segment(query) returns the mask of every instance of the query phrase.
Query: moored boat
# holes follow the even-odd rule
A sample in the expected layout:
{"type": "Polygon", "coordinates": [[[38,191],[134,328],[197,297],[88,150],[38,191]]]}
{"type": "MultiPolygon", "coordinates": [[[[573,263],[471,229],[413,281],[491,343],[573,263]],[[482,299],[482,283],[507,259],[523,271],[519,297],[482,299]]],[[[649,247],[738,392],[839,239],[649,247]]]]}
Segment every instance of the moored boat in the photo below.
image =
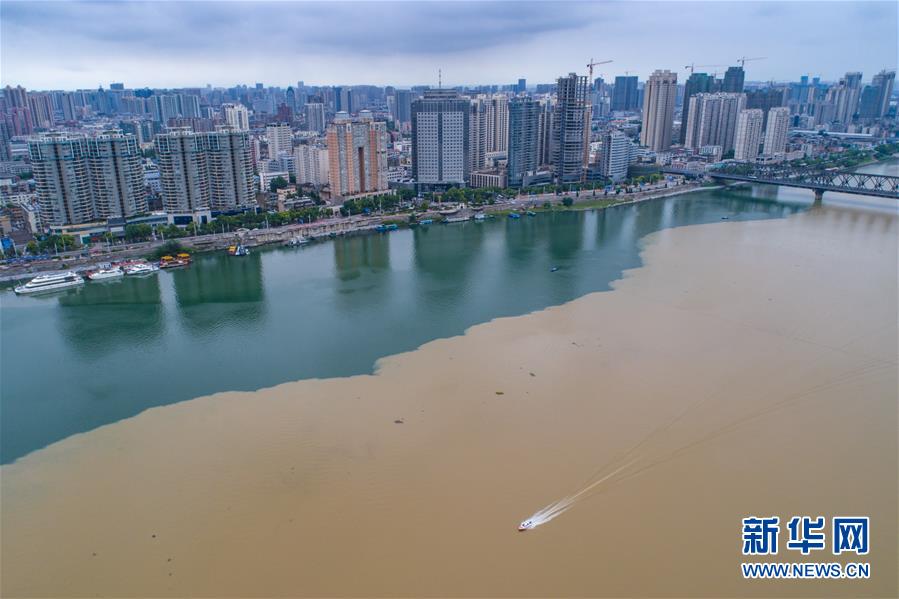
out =
{"type": "Polygon", "coordinates": [[[107,267],[92,271],[87,274],[88,279],[92,281],[97,281],[115,279],[123,277],[125,273],[122,268],[115,266],[107,266],[107,267]]]}
{"type": "Polygon", "coordinates": [[[151,274],[158,271],[159,267],[153,264],[142,262],[135,263],[132,263],[124,267],[124,274],[131,276],[151,274]]]}
{"type": "Polygon", "coordinates": [[[84,280],[81,276],[74,272],[68,272],[40,275],[25,284],[14,288],[15,294],[30,294],[54,291],[79,286],[84,284],[84,280]]]}
{"type": "Polygon", "coordinates": [[[229,246],[228,251],[229,255],[234,256],[245,256],[249,255],[250,251],[247,247],[240,244],[236,245],[229,246]]]}

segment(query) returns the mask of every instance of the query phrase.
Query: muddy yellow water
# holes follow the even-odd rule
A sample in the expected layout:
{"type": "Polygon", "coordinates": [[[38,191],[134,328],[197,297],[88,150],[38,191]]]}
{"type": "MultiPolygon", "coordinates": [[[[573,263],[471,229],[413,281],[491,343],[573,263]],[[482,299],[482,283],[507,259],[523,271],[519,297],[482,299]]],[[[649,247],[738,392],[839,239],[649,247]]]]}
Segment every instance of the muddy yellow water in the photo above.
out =
{"type": "MultiPolygon", "coordinates": [[[[381,362],[376,375],[292,383],[252,393],[226,393],[147,411],[134,418],[64,440],[2,468],[2,595],[13,596],[895,596],[897,592],[897,225],[895,213],[827,206],[781,220],[714,224],[663,230],[646,240],[645,267],[629,272],[612,290],[522,317],[497,320],[381,362]],[[748,516],[871,516],[871,552],[863,558],[786,551],[783,531],[778,556],[757,561],[868,561],[870,580],[751,582],[741,579],[741,518],[748,516]],[[516,532],[518,521],[629,460],[634,462],[550,523],[526,533],[516,532]]],[[[247,368],[265,368],[247,355],[247,368]]]]}

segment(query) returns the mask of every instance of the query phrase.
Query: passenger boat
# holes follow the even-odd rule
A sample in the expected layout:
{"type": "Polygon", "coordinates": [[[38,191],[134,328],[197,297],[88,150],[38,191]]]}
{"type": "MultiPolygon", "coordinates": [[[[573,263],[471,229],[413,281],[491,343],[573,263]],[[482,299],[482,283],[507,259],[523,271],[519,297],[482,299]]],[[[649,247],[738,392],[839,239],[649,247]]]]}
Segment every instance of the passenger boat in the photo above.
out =
{"type": "Polygon", "coordinates": [[[117,267],[107,266],[91,272],[86,275],[92,281],[97,281],[121,278],[125,274],[121,267],[117,267]]]}
{"type": "Polygon", "coordinates": [[[124,267],[124,273],[130,276],[151,274],[158,271],[159,267],[154,264],[139,262],[137,263],[132,263],[124,267]]]}
{"type": "Polygon", "coordinates": [[[18,286],[13,289],[16,294],[30,294],[53,291],[79,286],[84,284],[84,279],[79,275],[70,271],[69,272],[41,275],[36,277],[24,285],[18,286]]]}
{"type": "Polygon", "coordinates": [[[429,225],[433,223],[433,220],[431,219],[426,219],[419,221],[419,224],[422,225],[429,225]]]}
{"type": "Polygon", "coordinates": [[[442,222],[449,224],[455,223],[464,222],[469,220],[469,217],[464,216],[461,216],[457,217],[453,217],[447,218],[442,222]]]}
{"type": "Polygon", "coordinates": [[[474,220],[477,221],[482,221],[486,220],[487,216],[482,213],[478,213],[474,215],[474,220]]]}
{"type": "Polygon", "coordinates": [[[189,265],[191,260],[189,255],[180,253],[175,257],[168,255],[162,257],[159,263],[159,268],[175,268],[189,265]]]}

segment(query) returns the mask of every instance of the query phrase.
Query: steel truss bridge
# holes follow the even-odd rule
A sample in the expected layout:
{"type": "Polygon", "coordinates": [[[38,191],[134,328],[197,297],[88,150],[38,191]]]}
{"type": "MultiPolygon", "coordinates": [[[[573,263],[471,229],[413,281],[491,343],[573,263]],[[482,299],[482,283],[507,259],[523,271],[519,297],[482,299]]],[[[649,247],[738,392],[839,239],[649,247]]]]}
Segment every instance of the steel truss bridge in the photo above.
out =
{"type": "Polygon", "coordinates": [[[883,197],[899,200],[899,176],[880,175],[834,170],[826,170],[810,168],[799,168],[780,165],[773,166],[729,165],[706,172],[706,176],[716,179],[788,186],[815,190],[815,200],[820,200],[825,191],[883,197]]]}

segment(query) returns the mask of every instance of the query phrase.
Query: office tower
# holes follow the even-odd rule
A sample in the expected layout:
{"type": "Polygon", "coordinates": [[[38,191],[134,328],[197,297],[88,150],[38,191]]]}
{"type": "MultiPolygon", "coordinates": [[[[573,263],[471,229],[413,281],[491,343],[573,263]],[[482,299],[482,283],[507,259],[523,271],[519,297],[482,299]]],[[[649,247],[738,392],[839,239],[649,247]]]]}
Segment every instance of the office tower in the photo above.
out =
{"type": "Polygon", "coordinates": [[[487,147],[486,152],[506,152],[508,145],[508,135],[509,125],[508,120],[509,116],[508,111],[508,97],[504,95],[495,95],[487,101],[487,147]]]}
{"type": "Polygon", "coordinates": [[[507,180],[509,186],[519,186],[526,185],[527,177],[537,171],[538,165],[538,136],[540,105],[530,97],[515,97],[508,105],[509,124],[508,142],[507,180]]]}
{"type": "Polygon", "coordinates": [[[539,101],[538,138],[537,162],[538,166],[550,165],[553,158],[553,147],[552,143],[553,135],[553,123],[554,105],[550,99],[543,99],[539,101]]]}
{"type": "Polygon", "coordinates": [[[872,78],[872,86],[878,90],[877,114],[874,118],[882,117],[887,114],[896,76],[896,72],[883,70],[872,78]]]}
{"type": "Polygon", "coordinates": [[[732,66],[728,68],[725,74],[721,90],[726,93],[743,93],[745,73],[743,67],[732,66]]]}
{"type": "Polygon", "coordinates": [[[671,145],[674,109],[677,92],[677,76],[674,72],[657,70],[651,75],[644,88],[643,117],[641,136],[641,144],[654,151],[667,150],[671,145]]]}
{"type": "Polygon", "coordinates": [[[602,147],[599,158],[599,170],[602,176],[614,182],[623,181],[627,176],[628,167],[634,150],[632,142],[624,133],[614,130],[609,130],[602,137],[602,147]]]}
{"type": "Polygon", "coordinates": [[[635,111],[638,107],[638,76],[616,76],[612,95],[611,106],[611,111],[635,111]]]}
{"type": "Polygon", "coordinates": [[[763,111],[757,108],[740,110],[737,120],[735,138],[734,157],[736,160],[747,161],[753,161],[757,158],[761,141],[763,116],[763,111]]]}
{"type": "Polygon", "coordinates": [[[295,111],[297,108],[297,102],[296,93],[293,87],[289,86],[285,94],[285,103],[291,110],[295,111]]]}
{"type": "Polygon", "coordinates": [[[294,155],[297,183],[302,184],[311,184],[317,186],[321,186],[329,183],[329,166],[328,149],[306,144],[300,144],[295,149],[294,155]]]}
{"type": "Polygon", "coordinates": [[[254,198],[254,183],[249,133],[230,127],[224,127],[214,132],[196,133],[187,128],[179,128],[156,136],[155,145],[159,167],[164,209],[168,212],[182,213],[205,209],[230,210],[251,204],[254,198]]]}
{"type": "Polygon", "coordinates": [[[320,102],[308,102],[305,107],[306,130],[321,133],[325,131],[325,115],[324,104],[320,102]]]}
{"type": "Polygon", "coordinates": [[[762,110],[763,114],[763,131],[767,124],[768,114],[771,108],[782,106],[784,105],[784,89],[772,87],[753,89],[745,91],[746,99],[746,109],[753,109],[757,108],[762,110]]]}
{"type": "Polygon", "coordinates": [[[223,104],[222,109],[224,120],[227,125],[239,131],[249,131],[249,111],[243,104],[223,104]]]}
{"type": "Polygon", "coordinates": [[[469,131],[469,172],[475,171],[484,167],[486,163],[487,143],[487,100],[482,96],[478,96],[470,100],[469,131]]]}
{"type": "Polygon", "coordinates": [[[516,88],[517,93],[522,93],[526,92],[527,88],[526,79],[524,78],[519,78],[518,81],[516,88]]]}
{"type": "Polygon", "coordinates": [[[565,183],[582,181],[585,177],[587,154],[588,148],[586,142],[589,124],[587,120],[589,113],[587,101],[587,77],[571,73],[567,76],[558,78],[557,83],[557,103],[553,121],[553,164],[556,181],[565,183]]]}
{"type": "Polygon", "coordinates": [[[714,77],[710,76],[706,73],[697,73],[693,72],[685,84],[681,118],[681,127],[679,133],[679,143],[683,145],[686,141],[687,124],[689,119],[689,112],[690,100],[696,93],[707,93],[713,91],[714,83],[714,77]]]}
{"type": "Polygon", "coordinates": [[[119,131],[109,131],[91,138],[81,135],[51,134],[30,140],[28,145],[43,223],[53,226],[61,226],[86,223],[102,219],[130,216],[147,211],[141,155],[136,139],[119,131]]]}
{"type": "Polygon", "coordinates": [[[413,101],[411,106],[412,126],[412,174],[419,185],[444,185],[455,184],[464,185],[469,177],[469,155],[470,132],[469,126],[470,110],[470,100],[461,96],[454,90],[426,90],[423,97],[413,101]]]}
{"type": "Polygon", "coordinates": [[[387,190],[387,135],[385,123],[373,121],[369,116],[353,120],[342,110],[335,117],[334,121],[329,125],[327,133],[330,190],[333,197],[346,197],[363,193],[387,190]]]}
{"type": "Polygon", "coordinates": [[[283,123],[266,126],[266,138],[268,142],[269,159],[277,159],[282,152],[290,154],[293,148],[292,139],[292,133],[290,125],[283,123]]]}
{"type": "Polygon", "coordinates": [[[776,107],[769,110],[764,140],[764,154],[769,155],[773,155],[785,152],[791,115],[789,107],[776,107]]]}

